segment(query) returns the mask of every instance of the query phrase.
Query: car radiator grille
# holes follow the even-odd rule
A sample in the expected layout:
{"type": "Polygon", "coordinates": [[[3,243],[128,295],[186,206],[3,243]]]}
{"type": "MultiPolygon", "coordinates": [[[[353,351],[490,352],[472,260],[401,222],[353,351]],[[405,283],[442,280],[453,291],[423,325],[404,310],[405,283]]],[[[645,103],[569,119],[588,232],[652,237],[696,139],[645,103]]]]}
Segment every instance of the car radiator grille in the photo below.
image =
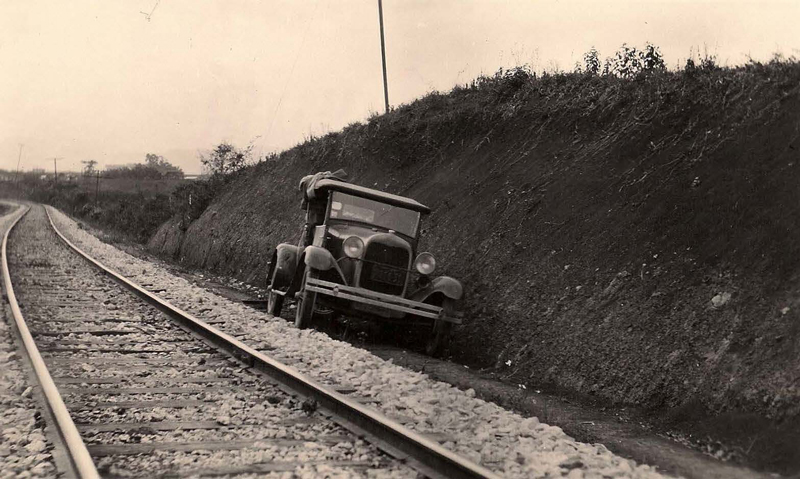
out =
{"type": "Polygon", "coordinates": [[[379,243],[373,242],[368,245],[365,253],[360,278],[360,287],[367,289],[388,294],[401,295],[404,289],[408,273],[406,269],[409,263],[410,255],[409,251],[405,248],[386,245],[379,243]]]}

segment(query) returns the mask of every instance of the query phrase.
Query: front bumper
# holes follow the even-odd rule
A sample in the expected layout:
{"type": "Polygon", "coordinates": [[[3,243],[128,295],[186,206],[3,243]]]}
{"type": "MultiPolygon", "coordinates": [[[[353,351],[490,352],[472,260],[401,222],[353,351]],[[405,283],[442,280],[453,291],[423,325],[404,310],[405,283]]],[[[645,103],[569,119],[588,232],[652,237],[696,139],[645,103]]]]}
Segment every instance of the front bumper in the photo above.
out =
{"type": "Polygon", "coordinates": [[[432,319],[439,319],[456,324],[462,324],[462,318],[456,313],[446,313],[442,307],[432,305],[369,290],[326,281],[315,278],[307,278],[305,289],[309,291],[351,301],[432,319]]]}

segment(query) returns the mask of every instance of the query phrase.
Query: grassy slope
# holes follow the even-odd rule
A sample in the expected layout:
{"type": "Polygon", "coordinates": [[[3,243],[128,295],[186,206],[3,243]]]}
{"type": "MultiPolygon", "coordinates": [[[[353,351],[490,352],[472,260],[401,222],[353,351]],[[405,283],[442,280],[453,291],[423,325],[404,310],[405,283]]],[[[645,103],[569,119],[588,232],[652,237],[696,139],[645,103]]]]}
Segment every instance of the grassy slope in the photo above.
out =
{"type": "Polygon", "coordinates": [[[669,73],[632,81],[564,74],[534,79],[522,74],[485,80],[445,95],[436,93],[370,121],[295,147],[272,161],[257,165],[228,188],[183,235],[176,221],[165,224],[151,240],[150,248],[190,263],[261,284],[273,245],[297,239],[301,225],[297,180],[311,172],[344,167],[357,183],[416,198],[433,208],[424,242],[447,274],[463,279],[468,289],[468,323],[457,331],[452,354],[472,364],[502,366],[513,380],[550,383],[616,401],[660,408],[701,404],[713,412],[750,411],[764,416],[798,418],[800,411],[800,241],[800,65],[791,62],[689,74],[669,73]],[[715,309],[710,300],[721,291],[732,294],[729,303],[715,309]]]}

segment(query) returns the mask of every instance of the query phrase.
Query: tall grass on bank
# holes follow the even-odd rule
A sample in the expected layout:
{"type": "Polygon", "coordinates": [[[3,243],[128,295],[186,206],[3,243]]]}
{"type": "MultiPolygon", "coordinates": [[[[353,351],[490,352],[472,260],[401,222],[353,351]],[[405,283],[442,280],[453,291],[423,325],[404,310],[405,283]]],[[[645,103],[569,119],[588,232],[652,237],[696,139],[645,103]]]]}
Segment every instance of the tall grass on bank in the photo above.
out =
{"type": "Polygon", "coordinates": [[[158,180],[141,180],[125,182],[110,190],[100,188],[99,192],[80,184],[63,182],[54,184],[53,182],[23,181],[16,185],[9,183],[0,188],[9,197],[20,198],[51,205],[73,216],[84,220],[111,233],[115,233],[138,243],[146,243],[163,223],[176,216],[181,219],[180,225],[184,230],[203,213],[219,192],[240,173],[236,172],[224,175],[218,174],[205,179],[191,180],[177,180],[171,183],[158,180]]]}
{"type": "Polygon", "coordinates": [[[107,231],[120,234],[129,239],[141,243],[146,242],[159,226],[173,215],[172,199],[170,194],[141,191],[104,191],[98,195],[81,188],[75,184],[49,184],[21,191],[19,195],[32,201],[51,205],[75,217],[83,219],[107,231]]]}
{"type": "MultiPolygon", "coordinates": [[[[333,152],[380,150],[381,146],[374,143],[378,138],[395,145],[393,160],[401,164],[419,161],[437,161],[438,151],[446,145],[438,144],[436,138],[463,138],[486,131],[487,125],[498,125],[526,112],[532,103],[558,102],[560,114],[572,116],[576,122],[593,114],[593,110],[607,95],[624,95],[650,112],[680,93],[691,90],[697,107],[712,103],[710,99],[726,95],[732,85],[747,84],[753,81],[792,82],[799,65],[797,60],[776,55],[767,63],[752,61],[740,67],[720,67],[713,56],[690,58],[681,71],[666,70],[658,48],[648,44],[642,51],[624,46],[616,55],[601,62],[598,51],[591,49],[584,57],[584,65],[577,65],[575,71],[566,73],[536,73],[524,65],[480,77],[447,93],[434,92],[408,104],[399,106],[386,114],[373,116],[365,123],[352,123],[340,131],[307,141],[279,154],[272,154],[258,162],[265,166],[298,155],[308,158],[312,169],[317,160],[333,152]]],[[[201,215],[230,182],[260,165],[244,166],[229,173],[218,172],[207,178],[181,183],[171,191],[104,191],[98,197],[74,184],[45,185],[22,190],[28,199],[52,205],[103,228],[122,234],[139,243],[145,243],[166,220],[177,217],[184,232],[201,215]]],[[[232,153],[241,153],[231,146],[232,153]]],[[[492,141],[488,134],[484,141],[492,141]]]]}

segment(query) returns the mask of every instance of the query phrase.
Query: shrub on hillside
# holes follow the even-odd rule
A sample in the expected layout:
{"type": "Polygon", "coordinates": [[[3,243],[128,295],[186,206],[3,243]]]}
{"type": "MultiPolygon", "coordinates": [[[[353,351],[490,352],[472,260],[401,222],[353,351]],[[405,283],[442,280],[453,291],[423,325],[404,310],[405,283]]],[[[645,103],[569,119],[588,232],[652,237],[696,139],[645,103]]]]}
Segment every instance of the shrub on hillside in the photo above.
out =
{"type": "MultiPolygon", "coordinates": [[[[180,227],[184,230],[196,219],[200,217],[216,196],[236,175],[247,167],[253,164],[252,157],[253,146],[249,145],[242,150],[227,142],[222,142],[207,153],[200,153],[200,160],[205,170],[211,173],[210,177],[182,185],[176,188],[170,196],[170,205],[172,214],[180,218],[180,227]]],[[[270,154],[267,158],[272,160],[278,157],[274,154],[270,154]]]]}

